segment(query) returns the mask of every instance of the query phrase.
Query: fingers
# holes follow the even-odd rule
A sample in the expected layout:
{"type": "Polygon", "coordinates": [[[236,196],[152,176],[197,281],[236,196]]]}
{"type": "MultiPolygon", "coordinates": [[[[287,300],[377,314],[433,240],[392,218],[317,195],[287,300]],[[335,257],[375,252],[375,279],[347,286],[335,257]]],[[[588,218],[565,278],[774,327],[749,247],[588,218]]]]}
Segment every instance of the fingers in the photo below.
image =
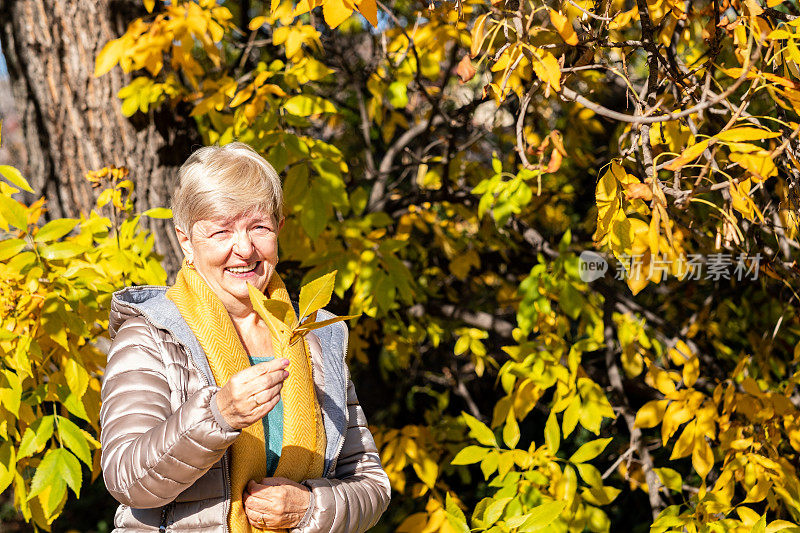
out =
{"type": "Polygon", "coordinates": [[[290,361],[286,359],[276,359],[249,367],[233,375],[217,394],[217,403],[220,411],[225,419],[233,428],[240,429],[249,426],[265,416],[278,402],[283,382],[289,374],[285,369],[290,361]]]}
{"type": "Polygon", "coordinates": [[[305,514],[310,504],[310,493],[309,488],[285,478],[263,478],[260,483],[250,480],[243,495],[243,502],[247,513],[248,519],[258,527],[290,528],[296,526],[305,514]]]}
{"type": "Polygon", "coordinates": [[[278,396],[283,386],[283,380],[274,385],[253,395],[255,402],[259,405],[263,405],[267,403],[272,400],[276,396],[278,396]]]}
{"type": "Polygon", "coordinates": [[[268,374],[275,371],[284,369],[289,366],[289,360],[285,358],[275,358],[274,360],[255,364],[241,372],[248,372],[253,375],[253,377],[260,375],[268,374]]]}

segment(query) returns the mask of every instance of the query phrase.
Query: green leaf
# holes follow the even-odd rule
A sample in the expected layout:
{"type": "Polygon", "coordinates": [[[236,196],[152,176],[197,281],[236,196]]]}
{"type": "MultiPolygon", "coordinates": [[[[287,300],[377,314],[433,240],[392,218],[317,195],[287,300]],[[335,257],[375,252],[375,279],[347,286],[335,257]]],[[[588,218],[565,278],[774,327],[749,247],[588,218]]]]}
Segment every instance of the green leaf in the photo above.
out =
{"type": "Polygon", "coordinates": [[[515,418],[513,409],[509,409],[505,424],[503,430],[503,440],[507,446],[511,449],[515,448],[520,438],[520,430],[516,418],[515,418]]]}
{"type": "Polygon", "coordinates": [[[289,113],[302,117],[318,115],[322,113],[336,113],[336,108],[333,103],[323,98],[317,96],[303,95],[298,95],[288,99],[284,104],[283,108],[289,113]]]}
{"type": "Polygon", "coordinates": [[[57,242],[40,248],[40,254],[43,258],[51,261],[69,259],[87,251],[87,247],[76,242],[57,242]]]}
{"type": "Polygon", "coordinates": [[[78,426],[68,419],[64,417],[58,416],[57,421],[58,434],[64,445],[68,448],[82,461],[90,468],[92,468],[92,460],[90,448],[87,440],[78,426]]]}
{"type": "Polygon", "coordinates": [[[485,512],[483,520],[487,527],[493,525],[501,516],[507,504],[514,498],[510,497],[505,497],[496,500],[489,504],[485,512]]]}
{"type": "Polygon", "coordinates": [[[751,533],[765,533],[766,529],[766,514],[761,516],[759,520],[754,524],[751,530],[751,533]]]}
{"type": "Polygon", "coordinates": [[[462,415],[466,423],[470,429],[469,435],[474,438],[480,443],[486,446],[496,447],[497,449],[498,445],[495,435],[483,422],[463,411],[462,415]]]}
{"type": "Polygon", "coordinates": [[[556,417],[556,413],[552,410],[551,410],[545,425],[544,435],[546,444],[554,456],[558,452],[560,445],[560,428],[556,417]]]}
{"type": "Polygon", "coordinates": [[[681,493],[683,484],[681,475],[676,471],[670,468],[655,468],[654,471],[664,486],[678,493],[681,493]]]}
{"type": "Polygon", "coordinates": [[[324,275],[306,284],[301,288],[299,298],[299,318],[301,321],[308,316],[322,308],[330,302],[335,283],[335,278],[337,271],[334,271],[324,275]]]}
{"type": "Polygon", "coordinates": [[[591,441],[584,444],[570,457],[569,461],[573,463],[581,463],[592,460],[600,454],[606,447],[613,438],[604,438],[591,441]]]}
{"type": "Polygon", "coordinates": [[[467,524],[465,515],[456,503],[454,498],[452,498],[451,493],[447,491],[445,508],[447,515],[447,519],[452,528],[453,528],[459,533],[469,533],[470,530],[467,524]]]}
{"type": "Polygon", "coordinates": [[[15,256],[25,248],[27,244],[24,239],[7,239],[0,242],[0,261],[4,261],[15,256]]]}
{"type": "Polygon", "coordinates": [[[538,531],[549,526],[561,513],[567,505],[567,501],[553,501],[541,505],[535,508],[529,513],[530,515],[526,522],[520,526],[519,531],[527,533],[528,532],[538,531]]]}
{"type": "Polygon", "coordinates": [[[489,453],[490,449],[479,446],[471,445],[460,450],[453,459],[450,464],[455,465],[464,465],[473,464],[479,462],[489,453]]]}
{"type": "Polygon", "coordinates": [[[18,169],[8,165],[0,165],[0,175],[2,175],[12,184],[28,192],[33,193],[34,191],[18,169]]]}
{"type": "Polygon", "coordinates": [[[48,415],[33,422],[25,431],[21,442],[17,452],[18,459],[28,457],[43,450],[46,443],[53,436],[54,422],[53,415],[48,415]]]}
{"type": "Polygon", "coordinates": [[[173,214],[171,209],[162,207],[148,209],[142,213],[142,215],[157,219],[168,219],[172,218],[173,214]]]}
{"type": "Polygon", "coordinates": [[[46,488],[56,486],[65,482],[78,497],[82,481],[82,477],[80,464],[74,455],[64,448],[55,448],[47,451],[44,458],[37,468],[31,484],[31,490],[27,497],[28,501],[46,488]]]}
{"type": "Polygon", "coordinates": [[[13,479],[16,469],[16,452],[14,447],[10,441],[5,441],[0,446],[0,492],[3,492],[9,486],[13,479]]]}
{"type": "Polygon", "coordinates": [[[328,220],[327,205],[324,197],[319,194],[313,190],[308,194],[306,201],[302,206],[300,213],[300,221],[303,228],[311,240],[317,240],[319,236],[325,228],[328,220]]]}
{"type": "Polygon", "coordinates": [[[389,103],[396,109],[402,109],[406,107],[408,103],[408,97],[407,92],[408,84],[402,81],[395,81],[388,86],[388,93],[389,103]]]}
{"type": "Polygon", "coordinates": [[[40,228],[34,237],[33,240],[40,243],[47,242],[59,239],[71,232],[80,221],[75,219],[63,218],[59,219],[56,219],[49,222],[40,228]]]}
{"type": "Polygon", "coordinates": [[[3,379],[0,382],[0,401],[5,409],[15,416],[19,416],[19,411],[22,393],[22,385],[20,377],[12,370],[3,370],[0,375],[3,379]]]}

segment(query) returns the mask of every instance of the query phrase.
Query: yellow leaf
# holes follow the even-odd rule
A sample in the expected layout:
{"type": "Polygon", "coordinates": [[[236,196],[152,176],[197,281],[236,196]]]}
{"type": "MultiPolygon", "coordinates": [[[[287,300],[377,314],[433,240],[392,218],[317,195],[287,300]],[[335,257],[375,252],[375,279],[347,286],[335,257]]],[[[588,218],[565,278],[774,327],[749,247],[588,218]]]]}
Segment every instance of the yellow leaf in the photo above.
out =
{"type": "Polygon", "coordinates": [[[345,316],[337,316],[333,318],[320,321],[312,322],[306,322],[295,328],[295,332],[301,334],[304,332],[310,331],[324,327],[337,322],[350,320],[356,318],[362,315],[347,315],[345,316]]]}
{"type": "Polygon", "coordinates": [[[663,418],[669,400],[653,400],[648,402],[640,408],[636,415],[635,422],[635,427],[640,428],[652,428],[659,424],[663,418]]]}
{"type": "Polygon", "coordinates": [[[252,285],[248,283],[248,290],[251,303],[254,309],[264,321],[270,330],[271,334],[277,339],[282,339],[287,340],[288,336],[282,321],[271,313],[265,306],[266,297],[262,292],[252,285]]]}
{"type": "Polygon", "coordinates": [[[770,177],[777,175],[777,169],[773,161],[768,152],[762,150],[755,153],[746,153],[732,152],[730,155],[730,160],[752,173],[754,178],[758,181],[762,181],[770,177]]]}
{"type": "Polygon", "coordinates": [[[550,19],[559,34],[566,43],[573,46],[577,45],[579,42],[578,38],[571,23],[567,17],[552,9],[550,9],[550,19]]]}
{"type": "Polygon", "coordinates": [[[689,147],[677,158],[673,160],[667,165],[664,168],[668,170],[674,171],[679,169],[698,158],[706,149],[709,145],[710,139],[706,139],[689,147]]]}
{"type": "Polygon", "coordinates": [[[143,0],[144,5],[148,13],[152,13],[155,6],[155,0],[143,0]]]}
{"type": "Polygon", "coordinates": [[[692,464],[695,470],[702,479],[705,479],[713,466],[714,462],[713,452],[705,437],[701,435],[696,435],[694,446],[692,453],[692,464]]]}
{"type": "Polygon", "coordinates": [[[103,48],[98,55],[95,64],[94,77],[99,77],[110,71],[119,61],[121,57],[126,51],[126,47],[122,38],[109,41],[103,48]]]}
{"type": "Polygon", "coordinates": [[[33,193],[33,190],[26,179],[22,175],[20,171],[14,167],[7,165],[0,165],[0,175],[4,176],[10,183],[28,192],[33,193]]]}
{"type": "Polygon", "coordinates": [[[646,382],[651,386],[657,389],[666,396],[668,396],[676,392],[674,381],[669,373],[655,366],[652,366],[649,371],[646,377],[646,382]]]}
{"type": "Polygon", "coordinates": [[[520,430],[512,409],[509,409],[503,430],[503,439],[507,446],[511,449],[515,448],[520,438],[520,430]]]}
{"type": "Polygon", "coordinates": [[[242,103],[246,101],[251,97],[253,93],[253,89],[252,85],[246,88],[245,90],[238,92],[228,105],[232,108],[234,108],[238,106],[242,103]]]}
{"type": "Polygon", "coordinates": [[[318,96],[300,95],[296,95],[286,101],[283,107],[288,112],[297,116],[314,116],[323,113],[334,113],[337,111],[334,105],[329,101],[318,96]]]}
{"type": "Polygon", "coordinates": [[[304,285],[301,289],[299,299],[299,320],[302,320],[327,305],[330,301],[335,283],[335,278],[337,271],[334,270],[304,285]]]}
{"type": "Polygon", "coordinates": [[[657,256],[659,249],[660,227],[660,213],[658,210],[654,210],[649,226],[648,233],[648,243],[651,256],[657,256]]]}
{"type": "Polygon", "coordinates": [[[654,471],[664,486],[675,492],[680,493],[682,492],[682,477],[678,472],[670,468],[655,468],[654,471]]]}
{"type": "Polygon", "coordinates": [[[267,22],[267,16],[257,16],[250,21],[248,25],[248,30],[255,31],[267,22]]]}
{"type": "Polygon", "coordinates": [[[544,435],[546,444],[550,451],[554,456],[558,451],[560,446],[560,431],[555,412],[551,410],[545,425],[544,435]]]}
{"type": "Polygon", "coordinates": [[[681,366],[688,360],[692,357],[692,352],[688,346],[683,340],[679,340],[676,344],[674,348],[669,349],[668,355],[673,364],[677,366],[681,366]]]}
{"type": "Polygon", "coordinates": [[[686,402],[678,401],[673,401],[667,408],[664,414],[662,426],[662,444],[666,445],[666,443],[673,435],[678,428],[680,426],[695,416],[693,411],[687,407],[686,402]]]}
{"type": "Polygon", "coordinates": [[[477,56],[481,49],[485,40],[486,36],[485,32],[486,22],[491,13],[487,13],[478,17],[474,25],[471,33],[472,41],[470,49],[470,57],[474,58],[477,56]]]}
{"type": "Polygon", "coordinates": [[[416,461],[412,466],[417,475],[424,484],[433,490],[438,473],[438,467],[437,463],[427,456],[423,456],[421,463],[416,461]]]}
{"type": "Polygon", "coordinates": [[[323,5],[323,17],[328,26],[334,29],[347,19],[352,13],[352,8],[347,6],[343,0],[327,0],[323,5]]]}
{"type": "Polygon", "coordinates": [[[578,450],[569,458],[569,461],[573,463],[581,463],[589,461],[597,457],[606,447],[612,439],[609,437],[590,441],[580,446],[578,450]]]}
{"type": "Polygon", "coordinates": [[[682,458],[692,454],[695,444],[695,431],[696,421],[690,421],[685,427],[681,435],[676,442],[669,459],[673,460],[682,458]]]}
{"type": "Polygon", "coordinates": [[[358,5],[358,9],[361,14],[368,20],[373,27],[377,27],[377,7],[376,0],[362,0],[358,5]]]}
{"type": "Polygon", "coordinates": [[[684,365],[683,370],[683,378],[684,384],[688,387],[692,387],[696,382],[699,376],[699,358],[696,356],[694,356],[684,365]]]}
{"type": "Polygon", "coordinates": [[[560,89],[560,78],[561,74],[560,67],[556,58],[550,52],[543,52],[540,57],[536,57],[536,59],[532,64],[533,69],[539,79],[548,83],[554,90],[559,91],[560,89]]]}
{"type": "Polygon", "coordinates": [[[781,133],[754,127],[741,127],[727,130],[716,135],[714,137],[720,141],[741,142],[762,140],[777,137],[781,135],[781,133]]]}

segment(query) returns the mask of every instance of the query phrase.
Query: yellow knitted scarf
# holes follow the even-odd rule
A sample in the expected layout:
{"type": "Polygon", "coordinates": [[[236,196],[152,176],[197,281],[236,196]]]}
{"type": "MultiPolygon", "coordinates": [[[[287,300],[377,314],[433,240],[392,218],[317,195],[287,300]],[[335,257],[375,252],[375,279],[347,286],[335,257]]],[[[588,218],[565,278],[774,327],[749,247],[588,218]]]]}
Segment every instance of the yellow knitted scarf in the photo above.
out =
{"type": "MultiPolygon", "coordinates": [[[[305,340],[290,346],[279,339],[271,338],[275,356],[290,359],[289,376],[284,382],[281,394],[283,405],[283,439],[281,453],[274,476],[288,478],[297,482],[322,476],[326,439],[319,406],[315,395],[309,349],[305,340]]],[[[176,305],[205,352],[217,384],[223,387],[232,376],[250,365],[247,353],[222,302],[194,268],[184,264],[177,277],[175,284],[167,291],[167,295],[176,305]]],[[[231,533],[248,533],[261,530],[251,527],[245,514],[242,499],[243,493],[249,480],[261,481],[266,475],[267,461],[263,423],[259,422],[243,429],[231,448],[231,505],[228,520],[231,533]]],[[[276,272],[272,274],[265,292],[271,298],[289,302],[289,296],[284,284],[276,272]]]]}

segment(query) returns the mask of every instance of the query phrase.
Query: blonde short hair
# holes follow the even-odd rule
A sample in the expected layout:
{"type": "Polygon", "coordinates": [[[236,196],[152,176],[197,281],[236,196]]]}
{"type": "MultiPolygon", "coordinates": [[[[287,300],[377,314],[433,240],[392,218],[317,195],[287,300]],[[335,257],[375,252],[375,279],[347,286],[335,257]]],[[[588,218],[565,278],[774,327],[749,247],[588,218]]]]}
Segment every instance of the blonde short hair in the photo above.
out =
{"type": "Polygon", "coordinates": [[[209,146],[201,148],[192,153],[179,169],[177,186],[172,196],[173,223],[189,236],[192,227],[198,220],[235,217],[247,212],[258,211],[273,215],[278,223],[283,217],[283,196],[280,179],[274,168],[250,146],[240,142],[235,142],[222,146],[209,146]]]}

